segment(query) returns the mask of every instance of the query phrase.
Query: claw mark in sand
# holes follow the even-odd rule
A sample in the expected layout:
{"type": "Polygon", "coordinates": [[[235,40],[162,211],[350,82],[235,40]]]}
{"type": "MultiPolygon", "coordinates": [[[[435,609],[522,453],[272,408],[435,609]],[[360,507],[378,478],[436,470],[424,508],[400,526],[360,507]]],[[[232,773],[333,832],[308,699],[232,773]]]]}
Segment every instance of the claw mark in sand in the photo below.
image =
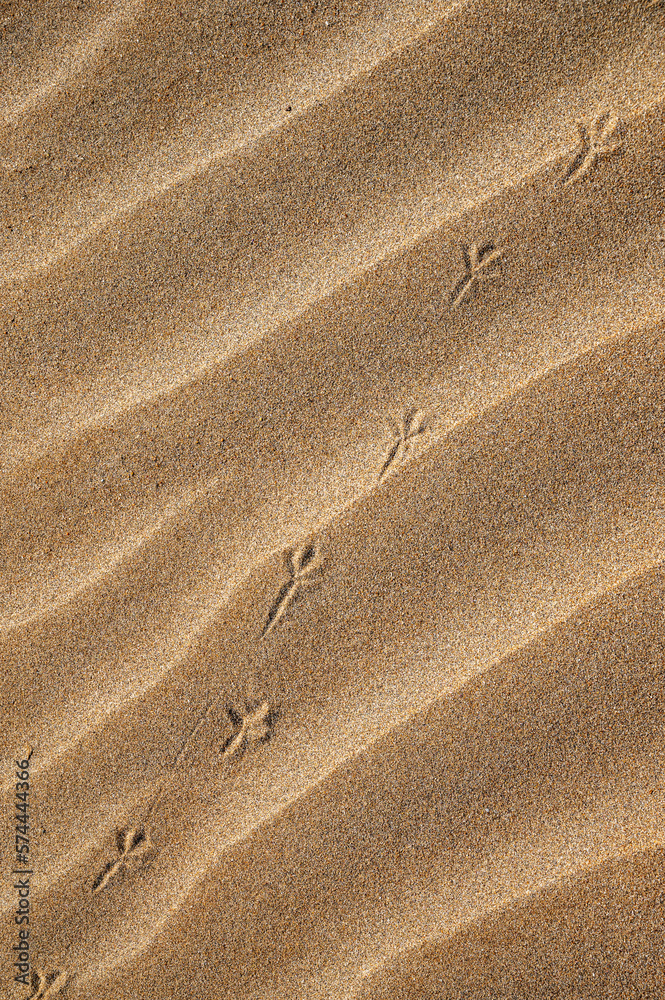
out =
{"type": "Polygon", "coordinates": [[[223,756],[231,757],[242,754],[253,745],[259,742],[264,743],[271,739],[275,718],[275,713],[270,707],[268,702],[265,700],[253,709],[247,705],[245,714],[238,713],[230,706],[227,711],[235,730],[223,746],[223,756]]]}
{"type": "Polygon", "coordinates": [[[303,585],[307,583],[317,570],[321,568],[322,562],[317,543],[299,549],[288,552],[288,567],[290,575],[290,579],[282,588],[268,615],[261,637],[265,638],[272,631],[285,615],[292,602],[303,585]]]}
{"type": "Polygon", "coordinates": [[[117,830],[116,841],[120,857],[115,861],[109,864],[93,885],[93,895],[103,890],[111,880],[128,861],[132,857],[141,857],[151,846],[150,839],[142,827],[136,828],[131,827],[121,830],[117,830]]]}
{"type": "Polygon", "coordinates": [[[425,433],[428,428],[421,413],[415,409],[407,412],[398,425],[394,425],[394,442],[381,469],[379,476],[379,482],[383,481],[393,463],[398,459],[403,459],[408,452],[412,441],[418,436],[425,433]]]}
{"type": "Polygon", "coordinates": [[[587,175],[601,156],[612,154],[621,150],[622,146],[621,140],[616,137],[617,128],[620,123],[618,117],[607,114],[596,118],[588,128],[583,122],[576,122],[580,138],[581,148],[571,163],[563,179],[564,186],[568,186],[587,175]]]}
{"type": "Polygon", "coordinates": [[[46,1000],[59,994],[64,987],[67,980],[67,974],[61,970],[55,970],[45,974],[38,971],[33,971],[31,979],[31,985],[32,991],[27,1000],[46,1000]]]}
{"type": "Polygon", "coordinates": [[[480,247],[475,243],[463,248],[466,273],[456,286],[451,295],[451,303],[453,310],[457,308],[477,282],[481,273],[486,270],[503,256],[504,251],[495,249],[494,243],[488,243],[480,247]]]}

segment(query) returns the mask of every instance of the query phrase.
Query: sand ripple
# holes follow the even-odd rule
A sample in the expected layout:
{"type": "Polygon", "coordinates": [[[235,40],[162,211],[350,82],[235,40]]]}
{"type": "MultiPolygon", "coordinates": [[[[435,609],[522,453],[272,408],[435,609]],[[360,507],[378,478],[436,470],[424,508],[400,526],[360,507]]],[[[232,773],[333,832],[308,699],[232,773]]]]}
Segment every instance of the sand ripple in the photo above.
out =
{"type": "MultiPolygon", "coordinates": [[[[261,3],[128,1],[109,4],[44,1],[35,12],[0,3],[0,356],[0,640],[4,816],[13,810],[15,758],[30,748],[34,991],[71,998],[388,998],[657,997],[662,996],[665,534],[665,186],[665,8],[643,1],[576,2],[261,3]]],[[[15,890],[7,878],[0,893],[5,956],[14,942],[15,890]]],[[[9,832],[1,852],[8,871],[14,863],[9,832]]]]}

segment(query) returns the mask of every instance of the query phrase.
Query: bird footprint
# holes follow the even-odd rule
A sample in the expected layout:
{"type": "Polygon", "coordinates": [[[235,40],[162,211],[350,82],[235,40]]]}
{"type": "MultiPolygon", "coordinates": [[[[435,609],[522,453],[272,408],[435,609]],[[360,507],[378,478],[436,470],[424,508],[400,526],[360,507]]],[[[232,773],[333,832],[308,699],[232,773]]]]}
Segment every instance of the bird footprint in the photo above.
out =
{"type": "Polygon", "coordinates": [[[478,281],[481,274],[486,271],[504,255],[504,250],[496,249],[494,243],[488,243],[482,246],[474,243],[463,248],[463,254],[465,265],[465,274],[460,280],[451,294],[451,304],[453,309],[457,309],[478,281]]]}
{"type": "Polygon", "coordinates": [[[605,114],[596,118],[588,128],[583,122],[576,122],[580,140],[580,149],[571,163],[563,179],[564,186],[568,186],[586,176],[596,164],[600,157],[622,151],[622,142],[617,136],[617,129],[620,123],[616,116],[605,114]]]}
{"type": "Polygon", "coordinates": [[[322,561],[317,542],[310,545],[288,552],[287,561],[290,579],[281,589],[268,615],[261,637],[265,638],[273,630],[286,614],[289,607],[302,587],[307,584],[322,565],[322,561]]]}
{"type": "Polygon", "coordinates": [[[33,971],[31,979],[31,985],[32,991],[27,1000],[46,1000],[59,994],[65,985],[67,980],[67,973],[61,970],[54,970],[44,974],[38,971],[33,971]]]}
{"type": "Polygon", "coordinates": [[[428,429],[423,416],[418,410],[411,410],[406,413],[399,423],[394,425],[394,442],[379,473],[379,482],[383,481],[391,467],[395,462],[402,459],[408,452],[413,441],[416,437],[425,433],[428,429]]]}
{"type": "Polygon", "coordinates": [[[275,719],[275,714],[266,699],[256,707],[246,706],[245,714],[239,713],[232,708],[228,708],[228,713],[235,730],[223,746],[223,756],[230,757],[239,756],[255,744],[267,742],[271,738],[275,719]]]}
{"type": "Polygon", "coordinates": [[[108,885],[111,880],[127,863],[130,859],[143,856],[152,846],[149,837],[142,827],[132,827],[116,831],[116,842],[120,857],[108,865],[96,880],[93,886],[93,894],[100,892],[108,885]]]}

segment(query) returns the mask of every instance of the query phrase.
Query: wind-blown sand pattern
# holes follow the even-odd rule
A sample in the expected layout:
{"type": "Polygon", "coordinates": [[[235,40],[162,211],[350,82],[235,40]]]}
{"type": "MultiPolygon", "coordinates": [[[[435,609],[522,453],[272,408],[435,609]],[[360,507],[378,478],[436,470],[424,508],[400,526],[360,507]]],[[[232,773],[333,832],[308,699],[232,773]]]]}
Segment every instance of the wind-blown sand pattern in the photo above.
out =
{"type": "Polygon", "coordinates": [[[0,651],[2,695],[2,996],[73,1000],[324,1000],[516,1000],[520,998],[662,998],[665,986],[665,5],[642,0],[335,2],[0,2],[0,651]],[[12,980],[15,765],[30,753],[31,970],[27,986],[12,980]]]}

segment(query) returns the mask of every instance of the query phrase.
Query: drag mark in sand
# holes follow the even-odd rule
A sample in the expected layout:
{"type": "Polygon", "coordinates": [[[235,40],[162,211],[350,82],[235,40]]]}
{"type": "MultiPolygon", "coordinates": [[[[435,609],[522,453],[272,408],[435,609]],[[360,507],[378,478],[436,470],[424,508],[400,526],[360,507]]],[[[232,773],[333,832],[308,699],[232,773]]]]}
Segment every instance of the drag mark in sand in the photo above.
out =
{"type": "Polygon", "coordinates": [[[32,991],[27,1000],[46,1000],[59,994],[64,987],[67,981],[67,973],[61,970],[55,970],[45,974],[35,970],[32,975],[31,984],[32,991]]]}
{"type": "Polygon", "coordinates": [[[143,856],[151,846],[150,839],[142,827],[137,828],[128,828],[117,831],[116,838],[117,847],[121,857],[110,863],[96,880],[93,886],[93,894],[97,894],[105,888],[116,874],[125,866],[130,858],[143,856]]]}
{"type": "Polygon", "coordinates": [[[273,630],[286,614],[289,608],[302,586],[309,582],[314,574],[322,567],[322,561],[316,541],[312,544],[299,549],[290,551],[287,556],[287,562],[290,579],[281,589],[268,615],[267,621],[261,634],[261,638],[265,638],[273,630]]]}
{"type": "Polygon", "coordinates": [[[580,138],[581,148],[576,155],[563,178],[563,186],[568,186],[586,176],[596,164],[600,157],[622,151],[622,142],[616,135],[620,121],[616,116],[605,114],[596,118],[588,128],[583,122],[576,122],[580,138]]]}
{"type": "Polygon", "coordinates": [[[257,743],[265,743],[271,738],[275,719],[275,713],[270,707],[268,701],[264,700],[257,707],[246,706],[245,714],[238,713],[234,708],[230,707],[226,710],[234,727],[234,732],[224,744],[223,753],[227,758],[243,755],[247,749],[257,743]]]}
{"type": "Polygon", "coordinates": [[[425,433],[428,429],[423,416],[418,410],[409,410],[398,424],[394,424],[394,442],[379,473],[379,482],[383,481],[391,467],[397,462],[403,460],[410,449],[411,444],[416,437],[425,433]]]}
{"type": "Polygon", "coordinates": [[[478,281],[481,274],[487,270],[503,256],[504,250],[496,249],[494,243],[488,243],[480,247],[474,243],[463,248],[463,253],[466,271],[451,294],[451,305],[453,310],[457,309],[478,281]]]}

